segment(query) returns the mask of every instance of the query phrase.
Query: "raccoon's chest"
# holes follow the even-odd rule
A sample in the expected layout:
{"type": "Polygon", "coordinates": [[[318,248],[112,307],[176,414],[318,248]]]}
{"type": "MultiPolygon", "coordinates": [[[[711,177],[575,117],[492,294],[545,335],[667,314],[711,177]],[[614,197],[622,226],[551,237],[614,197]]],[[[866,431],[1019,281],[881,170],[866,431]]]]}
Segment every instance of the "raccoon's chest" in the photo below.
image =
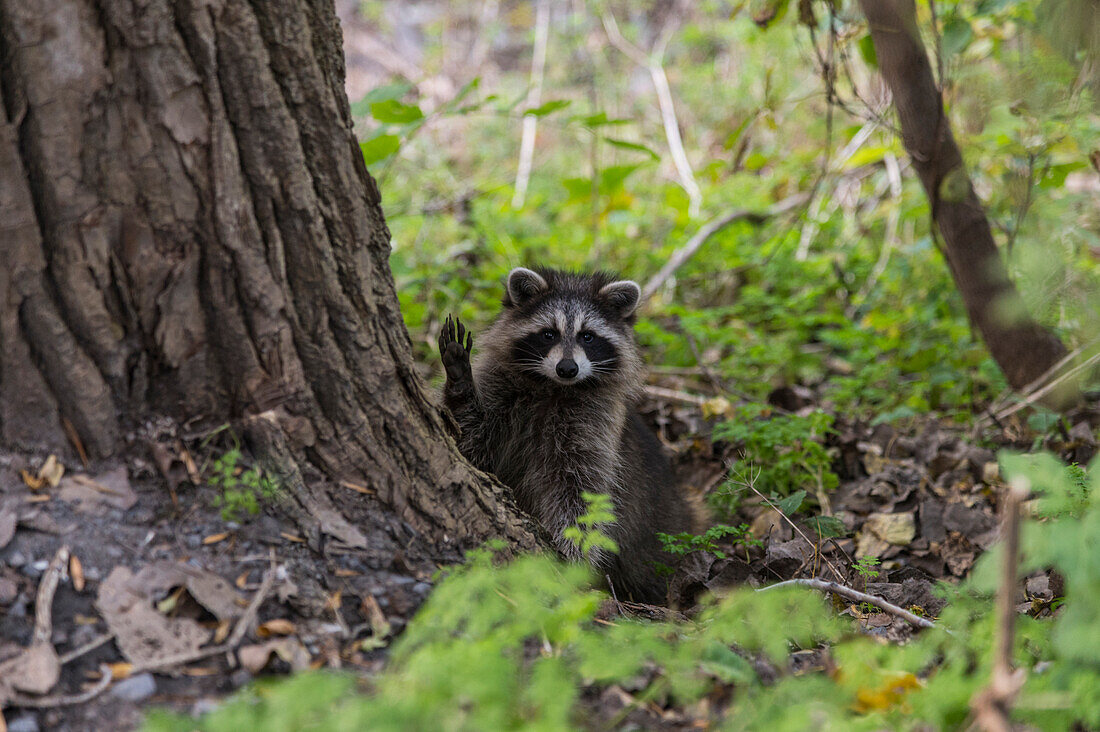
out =
{"type": "Polygon", "coordinates": [[[613,480],[617,464],[620,428],[616,428],[614,416],[605,409],[595,410],[568,403],[547,404],[517,399],[508,422],[498,460],[497,475],[520,494],[521,503],[529,503],[528,498],[556,493],[563,498],[579,498],[580,491],[589,490],[606,492],[608,483],[613,480]]]}

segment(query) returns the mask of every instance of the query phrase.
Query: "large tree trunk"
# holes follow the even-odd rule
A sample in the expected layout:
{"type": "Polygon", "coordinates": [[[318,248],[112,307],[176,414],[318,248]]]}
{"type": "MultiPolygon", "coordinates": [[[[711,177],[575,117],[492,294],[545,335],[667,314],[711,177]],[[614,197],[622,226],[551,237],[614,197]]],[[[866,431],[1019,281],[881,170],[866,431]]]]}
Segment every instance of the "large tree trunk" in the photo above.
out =
{"type": "Polygon", "coordinates": [[[287,506],[315,541],[323,529],[352,545],[361,542],[352,492],[341,490],[339,511],[325,489],[342,478],[365,483],[417,530],[464,545],[495,535],[533,547],[529,524],[513,511],[498,485],[463,462],[439,412],[416,375],[388,264],[389,242],[378,189],[365,168],[350,124],[339,26],[330,0],[0,0],[0,86],[4,112],[0,133],[0,444],[62,447],[71,432],[97,457],[119,452],[131,427],[150,415],[238,424],[258,453],[277,468],[287,490],[287,506]],[[322,480],[303,480],[307,465],[320,472],[322,480]]]}
{"type": "MultiPolygon", "coordinates": [[[[933,217],[943,239],[945,255],[973,325],[977,328],[1012,388],[1021,389],[1036,380],[1066,356],[1066,350],[1058,338],[1031,318],[1002,261],[983,208],[974,190],[949,125],[917,24],[914,0],[860,0],[860,5],[867,18],[880,70],[892,93],[899,118],[904,144],[931,204],[933,217]]],[[[1053,395],[1047,400],[1056,406],[1071,400],[1075,393],[1071,387],[1053,395]]]]}

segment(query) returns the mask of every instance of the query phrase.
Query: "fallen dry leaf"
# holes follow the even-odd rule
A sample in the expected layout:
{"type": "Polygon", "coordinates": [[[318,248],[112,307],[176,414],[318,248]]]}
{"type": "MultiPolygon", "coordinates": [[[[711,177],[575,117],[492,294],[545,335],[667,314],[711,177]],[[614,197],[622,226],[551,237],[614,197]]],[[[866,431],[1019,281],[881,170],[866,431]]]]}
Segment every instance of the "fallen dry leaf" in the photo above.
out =
{"type": "Polygon", "coordinates": [[[338,590],[326,598],[323,609],[334,612],[341,608],[342,600],[342,592],[338,590]]]}
{"type": "Polygon", "coordinates": [[[285,539],[289,541],[301,543],[305,543],[305,539],[301,537],[285,532],[280,532],[280,536],[285,539]]]}
{"type": "Polygon", "coordinates": [[[221,532],[223,533],[214,534],[203,538],[202,543],[204,545],[211,545],[223,541],[231,535],[227,532],[221,532]]]}
{"type": "Polygon", "coordinates": [[[123,662],[116,662],[114,663],[107,664],[112,673],[112,679],[117,680],[121,680],[127,678],[131,675],[133,667],[133,663],[123,662]]]}
{"type": "Polygon", "coordinates": [[[75,554],[71,554],[69,564],[69,572],[74,590],[81,593],[85,587],[85,578],[81,562],[75,554]]]}
{"type": "Polygon", "coordinates": [[[267,638],[276,635],[289,635],[295,632],[296,627],[293,622],[286,619],[273,619],[260,624],[257,629],[257,635],[262,638],[267,638]]]}
{"type": "Polygon", "coordinates": [[[366,617],[371,626],[373,635],[376,639],[380,639],[389,634],[391,627],[386,618],[377,601],[372,595],[366,594],[363,598],[360,604],[360,614],[366,617]]]}
{"type": "Polygon", "coordinates": [[[236,587],[243,590],[246,586],[248,577],[251,571],[248,570],[244,570],[236,579],[234,583],[236,587]]]}
{"type": "Polygon", "coordinates": [[[51,500],[51,496],[48,494],[40,494],[27,497],[26,501],[29,503],[42,503],[47,502],[51,500]]]}
{"type": "Polygon", "coordinates": [[[213,638],[213,642],[215,645],[220,644],[228,637],[230,629],[230,623],[227,619],[226,621],[221,621],[216,628],[213,638]]]}
{"type": "Polygon", "coordinates": [[[351,577],[360,576],[361,573],[353,570],[338,568],[335,572],[335,576],[340,577],[351,577]]]}
{"type": "Polygon", "coordinates": [[[20,471],[21,478],[30,490],[36,491],[42,488],[46,483],[46,481],[29,473],[25,468],[20,471]]]}
{"type": "Polygon", "coordinates": [[[51,643],[46,641],[33,644],[17,656],[0,665],[0,677],[14,689],[29,693],[41,695],[46,693],[56,685],[60,675],[60,661],[51,643]]]}
{"type": "Polygon", "coordinates": [[[194,620],[186,617],[169,618],[155,610],[149,588],[133,581],[135,577],[129,568],[117,565],[99,585],[95,606],[106,621],[108,627],[115,635],[115,642],[125,658],[132,663],[144,663],[168,656],[192,652],[209,640],[211,634],[194,620]]]}
{"type": "Polygon", "coordinates": [[[40,480],[44,480],[51,487],[57,487],[63,477],[65,470],[64,465],[57,459],[56,455],[50,454],[38,472],[37,476],[40,480]]]}

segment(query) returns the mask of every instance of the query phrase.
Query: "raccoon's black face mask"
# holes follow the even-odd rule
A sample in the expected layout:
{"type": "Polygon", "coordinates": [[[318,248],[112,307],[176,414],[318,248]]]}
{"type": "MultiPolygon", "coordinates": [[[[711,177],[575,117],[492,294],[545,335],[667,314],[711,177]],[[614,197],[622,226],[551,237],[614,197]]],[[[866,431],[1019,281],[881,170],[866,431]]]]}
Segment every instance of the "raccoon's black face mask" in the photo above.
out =
{"type": "Polygon", "coordinates": [[[513,362],[525,374],[543,378],[564,386],[591,384],[614,379],[619,371],[624,351],[634,348],[631,332],[634,312],[640,301],[640,287],[631,280],[615,280],[606,274],[582,275],[546,270],[539,272],[524,268],[516,268],[509,274],[504,304],[513,333],[511,355],[513,362]]]}

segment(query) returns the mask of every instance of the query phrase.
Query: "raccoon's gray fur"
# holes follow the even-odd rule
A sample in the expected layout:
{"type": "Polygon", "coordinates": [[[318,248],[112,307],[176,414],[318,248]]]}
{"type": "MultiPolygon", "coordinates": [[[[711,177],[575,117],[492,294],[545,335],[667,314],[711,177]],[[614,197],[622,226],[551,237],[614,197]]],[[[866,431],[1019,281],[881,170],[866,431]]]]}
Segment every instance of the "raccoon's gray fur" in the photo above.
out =
{"type": "Polygon", "coordinates": [[[619,553],[593,552],[589,558],[600,571],[609,575],[617,595],[653,603],[665,600],[665,587],[654,569],[657,563],[671,564],[655,534],[684,532],[693,529],[693,512],[677,487],[660,443],[633,409],[643,386],[643,365],[633,334],[634,312],[640,301],[640,286],[605,273],[577,274],[547,269],[516,268],[509,274],[502,312],[479,342],[479,353],[471,369],[472,339],[461,324],[448,318],[439,343],[447,375],[443,399],[460,427],[459,446],[464,456],[484,471],[491,472],[512,489],[519,506],[537,519],[561,553],[572,559],[581,559],[579,550],[561,535],[585,510],[582,491],[610,495],[617,521],[605,530],[618,544],[619,553]]]}

